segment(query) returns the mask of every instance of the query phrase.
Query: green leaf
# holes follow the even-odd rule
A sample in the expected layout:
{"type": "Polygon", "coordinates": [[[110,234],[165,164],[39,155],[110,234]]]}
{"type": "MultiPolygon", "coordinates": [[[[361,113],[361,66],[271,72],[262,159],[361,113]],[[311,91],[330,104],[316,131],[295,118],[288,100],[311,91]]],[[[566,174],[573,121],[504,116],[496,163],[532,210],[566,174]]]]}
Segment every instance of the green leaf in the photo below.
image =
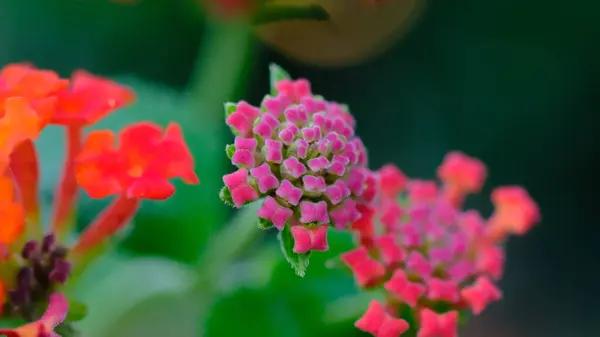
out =
{"type": "Polygon", "coordinates": [[[275,63],[271,63],[269,67],[270,75],[270,79],[271,95],[276,96],[278,93],[276,87],[276,83],[282,80],[289,79],[291,79],[291,76],[282,68],[276,64],[275,63]]]}
{"type": "Polygon", "coordinates": [[[75,301],[70,301],[69,304],[69,309],[66,320],[70,322],[76,322],[82,320],[87,316],[88,312],[88,310],[87,305],[81,302],[75,301]]]}
{"type": "Polygon", "coordinates": [[[291,231],[290,226],[286,225],[283,230],[279,233],[278,238],[280,242],[281,249],[286,259],[291,265],[294,270],[298,276],[303,277],[305,276],[309,263],[310,257],[310,252],[308,253],[300,254],[293,252],[294,240],[291,231]]]}
{"type": "Polygon", "coordinates": [[[269,4],[263,7],[252,17],[252,24],[259,25],[283,21],[298,20],[325,21],[330,19],[329,13],[321,6],[316,4],[302,5],[269,4]]]}
{"type": "Polygon", "coordinates": [[[109,330],[117,321],[121,320],[140,303],[162,296],[176,296],[185,293],[194,283],[197,275],[189,267],[170,260],[158,258],[130,258],[114,253],[104,256],[91,266],[87,273],[69,290],[68,296],[76,298],[90,307],[91,314],[77,324],[77,328],[81,330],[87,337],[100,337],[109,336],[109,330]]]}

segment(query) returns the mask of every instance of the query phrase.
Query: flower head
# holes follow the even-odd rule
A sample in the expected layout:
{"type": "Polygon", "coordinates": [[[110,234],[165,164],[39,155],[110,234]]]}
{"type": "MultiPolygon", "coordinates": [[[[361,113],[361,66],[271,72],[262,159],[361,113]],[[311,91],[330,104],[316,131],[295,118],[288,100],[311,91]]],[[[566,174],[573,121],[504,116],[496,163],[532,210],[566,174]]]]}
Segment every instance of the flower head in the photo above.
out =
{"type": "Polygon", "coordinates": [[[115,109],[131,103],[134,95],[129,89],[82,71],[74,73],[72,86],[67,89],[68,81],[61,79],[54,72],[35,69],[31,65],[8,65],[0,71],[0,214],[2,218],[0,231],[0,316],[23,319],[32,323],[13,329],[0,329],[0,335],[15,337],[58,337],[54,330],[60,322],[62,328],[70,328],[69,322],[62,322],[66,317],[68,305],[64,296],[57,292],[70,278],[72,268],[78,275],[95,256],[87,253],[93,253],[134,216],[142,198],[163,199],[173,194],[174,187],[168,180],[178,177],[189,183],[197,183],[198,179],[193,171],[194,161],[185,143],[179,126],[174,124],[168,126],[165,132],[153,123],[143,122],[127,127],[119,136],[119,143],[115,144],[115,135],[109,131],[93,131],[82,148],[80,142],[84,127],[94,123],[115,109]],[[53,223],[53,231],[44,235],[40,215],[39,194],[39,170],[35,139],[50,121],[64,127],[67,132],[68,143],[64,170],[59,190],[54,199],[60,227],[53,223]],[[77,188],[76,174],[80,184],[94,197],[102,197],[116,193],[120,194],[83,232],[72,247],[63,246],[64,239],[71,236],[71,227],[62,223],[72,224],[77,188]],[[50,303],[45,313],[40,312],[44,303],[50,303]]]}
{"type": "Polygon", "coordinates": [[[119,144],[115,147],[115,136],[113,132],[105,130],[91,132],[84,143],[76,164],[76,175],[78,183],[94,198],[103,198],[113,194],[123,193],[130,198],[140,198],[161,200],[170,197],[174,192],[174,186],[169,180],[173,178],[181,178],[187,183],[196,184],[199,180],[193,170],[194,166],[194,161],[184,141],[180,127],[176,124],[170,124],[165,132],[157,125],[147,122],[142,122],[125,128],[119,135],[119,144]]]}
{"type": "MultiPolygon", "coordinates": [[[[508,228],[510,233],[523,233],[540,218],[535,203],[522,188],[498,188],[491,197],[497,208],[490,220],[484,219],[477,211],[460,209],[460,202],[466,193],[473,193],[481,188],[485,171],[482,162],[455,152],[448,155],[437,172],[444,185],[440,189],[435,181],[409,180],[407,184],[400,184],[404,176],[400,171],[387,166],[377,173],[382,190],[381,199],[363,214],[371,217],[369,222],[362,218],[359,225],[351,228],[358,232],[361,238],[359,247],[342,255],[342,259],[353,272],[358,285],[364,288],[381,287],[388,293],[388,314],[397,315],[405,308],[411,309],[418,318],[418,337],[456,337],[459,313],[467,309],[479,315],[490,303],[501,299],[501,292],[493,282],[501,277],[504,263],[504,252],[497,237],[491,235],[491,228],[508,228]],[[448,193],[448,187],[461,193],[448,193]],[[391,186],[399,186],[392,189],[397,193],[390,193],[391,186]]],[[[359,322],[371,321],[372,307],[357,323],[357,327],[376,336],[382,336],[381,332],[370,326],[359,322]]]]}
{"type": "Polygon", "coordinates": [[[328,249],[326,235],[329,224],[340,230],[362,217],[358,207],[364,195],[368,173],[366,169],[366,151],[360,139],[355,136],[355,122],[345,106],[325,100],[313,94],[309,82],[303,79],[295,80],[285,78],[274,82],[275,95],[266,97],[259,108],[244,102],[229,106],[226,122],[236,136],[234,143],[226,148],[233,165],[238,167],[237,171],[222,177],[225,184],[222,197],[238,208],[251,201],[264,198],[263,205],[257,213],[262,222],[283,230],[286,225],[292,226],[291,233],[295,240],[294,253],[306,253],[314,250],[323,251],[328,249]]]}

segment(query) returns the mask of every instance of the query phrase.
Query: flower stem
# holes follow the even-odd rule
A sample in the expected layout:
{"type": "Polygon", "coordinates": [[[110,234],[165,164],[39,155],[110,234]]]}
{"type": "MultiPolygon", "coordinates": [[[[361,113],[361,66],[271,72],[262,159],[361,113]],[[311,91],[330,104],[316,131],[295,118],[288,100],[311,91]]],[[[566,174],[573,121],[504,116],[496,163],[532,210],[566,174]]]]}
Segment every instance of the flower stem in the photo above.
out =
{"type": "Polygon", "coordinates": [[[202,181],[201,188],[181,188],[171,201],[175,210],[180,207],[180,220],[182,224],[180,228],[180,244],[182,257],[193,252],[190,260],[197,258],[200,249],[213,234],[225,222],[229,209],[216,197],[222,186],[221,177],[228,168],[223,148],[230,138],[224,122],[224,102],[238,98],[246,80],[250,61],[254,59],[251,55],[253,44],[251,27],[240,24],[230,24],[209,20],[205,32],[186,94],[187,100],[185,108],[189,115],[189,123],[196,132],[189,133],[191,150],[196,158],[203,158],[196,162],[196,172],[202,181]],[[189,200],[202,200],[202,203],[190,207],[189,200]]]}
{"type": "MultiPolygon", "coordinates": [[[[228,267],[245,252],[250,244],[254,242],[263,232],[257,228],[258,219],[256,213],[262,203],[262,200],[257,200],[238,211],[234,217],[208,244],[203,255],[198,264],[198,279],[190,295],[202,301],[202,306],[200,309],[200,315],[203,320],[212,306],[216,297],[218,283],[228,267]]],[[[200,337],[204,335],[204,331],[200,330],[196,336],[200,337]]]]}
{"type": "MultiPolygon", "coordinates": [[[[199,49],[199,53],[188,91],[191,111],[197,111],[195,123],[204,126],[198,136],[198,142],[203,147],[197,150],[196,156],[200,158],[208,158],[197,163],[197,173],[202,177],[218,177],[224,173],[226,169],[222,143],[226,143],[226,128],[224,123],[223,103],[239,96],[246,84],[251,63],[254,59],[252,52],[254,45],[251,27],[244,24],[238,25],[209,20],[204,39],[199,49]]],[[[187,198],[203,200],[204,207],[196,212],[205,213],[201,220],[207,226],[203,237],[212,237],[214,231],[222,227],[228,210],[216,196],[222,185],[221,179],[206,179],[198,193],[204,190],[203,194],[187,198]]],[[[205,320],[214,298],[214,287],[220,276],[222,261],[230,261],[226,258],[211,262],[205,267],[218,273],[213,275],[203,275],[202,279],[189,295],[195,298],[203,298],[199,321],[205,320]]],[[[222,257],[217,251],[209,248],[210,253],[222,257]]],[[[200,267],[198,272],[204,274],[205,269],[200,267]]],[[[205,333],[200,330],[196,336],[201,336],[205,333]]],[[[201,263],[211,260],[201,258],[201,263]]],[[[260,232],[256,228],[252,228],[255,232],[260,232]]],[[[227,246],[235,243],[230,241],[227,246]]],[[[235,250],[240,247],[230,247],[235,250]]]]}
{"type": "Polygon", "coordinates": [[[56,232],[60,239],[64,239],[72,228],[75,216],[75,206],[77,195],[77,185],[74,168],[75,159],[79,152],[81,147],[83,128],[80,126],[68,126],[65,128],[66,134],[66,144],[67,150],[65,164],[60,182],[55,193],[55,207],[52,219],[52,230],[56,232]]]}
{"type": "Polygon", "coordinates": [[[36,148],[32,140],[26,140],[17,147],[11,156],[10,166],[9,170],[14,181],[15,189],[19,191],[19,198],[25,210],[27,218],[27,235],[29,238],[40,237],[42,234],[42,226],[40,214],[38,191],[39,191],[39,166],[36,148]]]}
{"type": "Polygon", "coordinates": [[[73,269],[72,276],[78,275],[84,270],[87,265],[102,249],[110,238],[126,225],[132,219],[140,204],[140,200],[128,198],[123,194],[116,197],[96,218],[86,229],[81,235],[73,247],[70,253],[70,260],[73,261],[73,269]]]}

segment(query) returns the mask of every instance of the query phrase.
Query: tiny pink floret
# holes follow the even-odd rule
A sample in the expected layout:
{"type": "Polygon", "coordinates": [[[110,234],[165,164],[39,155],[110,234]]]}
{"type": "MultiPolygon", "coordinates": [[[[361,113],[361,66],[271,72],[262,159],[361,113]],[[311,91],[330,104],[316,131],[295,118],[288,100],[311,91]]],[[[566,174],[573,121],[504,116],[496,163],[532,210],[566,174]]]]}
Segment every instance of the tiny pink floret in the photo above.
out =
{"type": "Polygon", "coordinates": [[[388,266],[394,266],[399,264],[403,262],[406,258],[406,254],[403,248],[398,244],[394,235],[392,234],[387,234],[376,239],[376,243],[379,248],[383,262],[388,266]]]}
{"type": "Polygon", "coordinates": [[[265,157],[266,161],[273,163],[282,163],[283,159],[282,149],[284,144],[279,141],[268,139],[265,142],[265,157]]]}
{"type": "Polygon", "coordinates": [[[257,211],[257,215],[261,218],[271,221],[275,227],[279,230],[283,230],[287,222],[293,214],[292,210],[281,205],[273,198],[269,196],[265,200],[261,208],[257,211]]]}
{"type": "Polygon", "coordinates": [[[325,192],[325,191],[327,187],[324,177],[318,176],[316,176],[306,175],[302,177],[303,187],[305,191],[319,194],[325,192]]]}
{"type": "Polygon", "coordinates": [[[326,169],[329,165],[329,161],[326,157],[322,156],[319,157],[310,159],[307,161],[307,165],[312,172],[317,173],[322,171],[326,169]]]}
{"type": "Polygon", "coordinates": [[[292,205],[297,206],[300,200],[303,195],[303,190],[295,186],[288,180],[284,179],[281,183],[280,187],[276,190],[276,195],[283,199],[292,205]]]}
{"type": "Polygon", "coordinates": [[[265,163],[251,170],[252,176],[256,179],[259,189],[260,193],[265,193],[269,191],[278,187],[279,185],[279,181],[276,176],[272,173],[269,165],[265,163]]]}
{"type": "Polygon", "coordinates": [[[300,204],[300,222],[306,224],[312,223],[321,224],[329,224],[329,217],[327,207],[327,203],[324,201],[315,202],[303,201],[300,204]]]}
{"type": "Polygon", "coordinates": [[[486,277],[479,277],[474,284],[462,290],[461,293],[463,299],[470,307],[475,315],[479,315],[490,303],[500,300],[502,297],[502,292],[486,277]]]}
{"type": "Polygon", "coordinates": [[[284,171],[284,175],[290,176],[292,178],[297,179],[301,177],[305,174],[306,174],[307,170],[304,164],[303,164],[295,157],[291,157],[289,158],[284,160],[282,166],[284,171]]]}
{"type": "Polygon", "coordinates": [[[348,225],[358,220],[361,215],[357,209],[357,205],[355,201],[351,199],[346,199],[341,205],[337,206],[331,210],[330,215],[332,221],[336,229],[339,230],[345,229],[348,225]]]}
{"type": "Polygon", "coordinates": [[[327,234],[328,226],[324,225],[312,228],[308,228],[303,226],[295,226],[291,227],[292,235],[294,239],[294,246],[293,251],[296,253],[306,253],[310,251],[328,251],[327,234]]]}
{"type": "Polygon", "coordinates": [[[259,198],[258,192],[248,183],[248,169],[242,168],[237,171],[233,173],[223,176],[223,181],[226,186],[229,190],[231,194],[232,200],[235,206],[239,208],[248,202],[256,200],[259,198]]]}
{"type": "Polygon", "coordinates": [[[367,250],[363,245],[353,250],[340,255],[342,260],[353,272],[357,284],[363,287],[367,287],[375,285],[378,282],[385,276],[385,268],[377,261],[371,258],[367,250]]]}
{"type": "Polygon", "coordinates": [[[389,281],[384,284],[384,288],[399,300],[403,301],[413,308],[417,306],[418,300],[424,295],[426,290],[425,286],[419,283],[410,281],[404,271],[397,269],[394,273],[389,281]]]}
{"type": "Polygon", "coordinates": [[[427,281],[428,293],[428,298],[434,300],[438,300],[445,301],[450,303],[454,303],[458,301],[460,297],[459,294],[459,290],[457,285],[454,281],[450,280],[444,280],[436,278],[432,278],[427,281]]]}
{"type": "Polygon", "coordinates": [[[421,327],[417,335],[419,337],[457,337],[458,315],[458,311],[451,311],[444,314],[438,314],[429,309],[426,308],[421,310],[420,315],[420,319],[421,327]]]}
{"type": "Polygon", "coordinates": [[[405,333],[409,328],[408,323],[404,320],[396,318],[386,313],[382,305],[376,301],[371,301],[366,312],[359,320],[355,322],[355,326],[359,329],[372,335],[375,337],[398,337],[405,333]]]}

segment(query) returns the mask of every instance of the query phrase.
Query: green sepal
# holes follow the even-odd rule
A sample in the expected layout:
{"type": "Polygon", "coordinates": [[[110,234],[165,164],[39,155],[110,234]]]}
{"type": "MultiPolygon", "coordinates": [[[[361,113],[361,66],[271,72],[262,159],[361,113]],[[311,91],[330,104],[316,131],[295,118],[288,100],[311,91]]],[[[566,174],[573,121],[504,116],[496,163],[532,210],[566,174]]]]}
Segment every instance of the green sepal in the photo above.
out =
{"type": "Polygon", "coordinates": [[[258,221],[258,228],[264,230],[266,230],[271,228],[274,226],[272,222],[268,220],[261,218],[259,218],[258,221]]]}
{"type": "Polygon", "coordinates": [[[234,144],[228,144],[230,145],[226,145],[225,152],[226,150],[226,154],[229,159],[233,159],[232,158],[234,154],[236,149],[234,144]]]}
{"type": "Polygon", "coordinates": [[[227,205],[233,207],[235,207],[235,205],[232,199],[231,193],[229,189],[225,186],[221,189],[221,190],[219,194],[220,199],[227,205]]]}
{"type": "Polygon", "coordinates": [[[276,97],[278,93],[276,88],[276,84],[280,81],[288,79],[291,79],[291,76],[282,68],[276,64],[275,63],[271,63],[269,67],[270,75],[270,81],[271,95],[276,97]]]}
{"type": "Polygon", "coordinates": [[[224,104],[225,118],[229,117],[232,113],[236,111],[237,107],[237,103],[229,102],[227,102],[224,104]]]}
{"type": "Polygon", "coordinates": [[[293,251],[294,241],[291,231],[290,225],[286,225],[283,230],[279,233],[278,238],[280,242],[282,252],[287,260],[290,264],[298,276],[303,277],[305,276],[310,260],[310,252],[301,254],[296,253],[293,251]]]}

